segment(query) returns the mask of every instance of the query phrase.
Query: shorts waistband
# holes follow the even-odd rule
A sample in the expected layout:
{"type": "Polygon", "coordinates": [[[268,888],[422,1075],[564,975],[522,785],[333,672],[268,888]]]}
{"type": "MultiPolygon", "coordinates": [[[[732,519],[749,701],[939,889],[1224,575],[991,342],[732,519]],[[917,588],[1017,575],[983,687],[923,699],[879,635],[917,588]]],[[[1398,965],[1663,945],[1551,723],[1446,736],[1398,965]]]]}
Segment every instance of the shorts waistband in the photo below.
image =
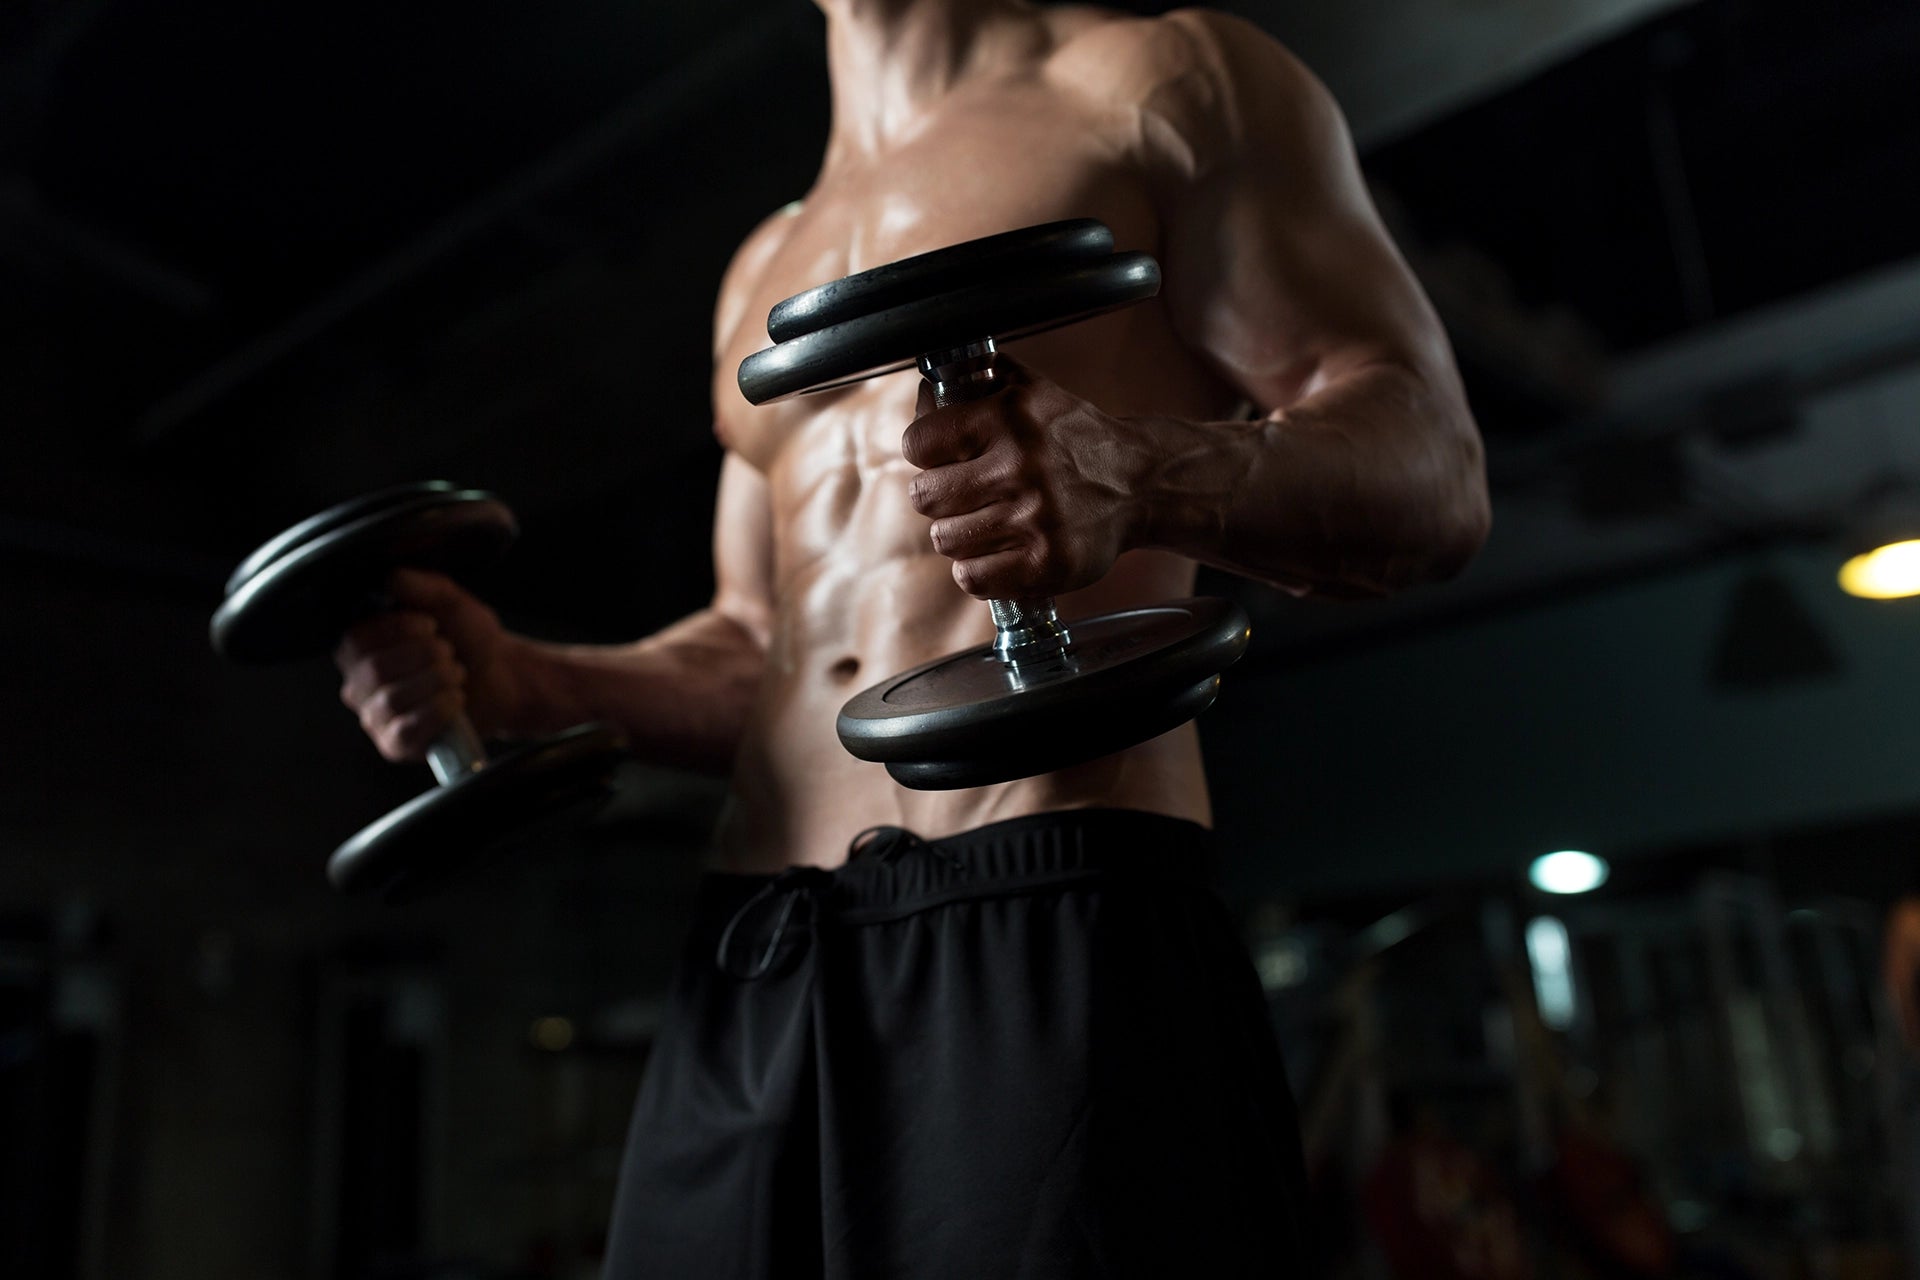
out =
{"type": "Polygon", "coordinates": [[[845,924],[878,923],[964,900],[1007,897],[1107,877],[1200,881],[1208,870],[1213,849],[1213,833],[1193,822],[1153,812],[1117,809],[1078,809],[1028,815],[929,840],[903,827],[872,827],[853,838],[847,863],[838,868],[794,867],[773,876],[710,873],[702,885],[702,920],[724,922],[715,946],[719,964],[734,976],[751,979],[765,972],[797,912],[810,924],[826,916],[845,924]],[[763,935],[764,946],[742,935],[763,935]]]}
{"type": "Polygon", "coordinates": [[[959,897],[998,896],[1111,872],[1202,876],[1212,849],[1212,833],[1195,823],[1152,812],[1115,809],[1086,809],[1049,812],[1014,818],[930,840],[899,827],[879,827],[857,836],[847,863],[835,872],[834,902],[841,914],[911,910],[959,897]]]}

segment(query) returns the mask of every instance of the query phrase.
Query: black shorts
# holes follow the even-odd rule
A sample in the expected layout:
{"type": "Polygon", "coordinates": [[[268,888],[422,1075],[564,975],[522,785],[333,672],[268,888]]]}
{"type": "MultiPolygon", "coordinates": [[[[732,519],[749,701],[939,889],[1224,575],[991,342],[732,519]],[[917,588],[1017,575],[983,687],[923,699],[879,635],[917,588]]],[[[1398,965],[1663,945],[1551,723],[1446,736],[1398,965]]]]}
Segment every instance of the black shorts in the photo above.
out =
{"type": "Polygon", "coordinates": [[[897,828],[879,828],[838,871],[796,867],[777,876],[710,875],[636,1107],[614,1210],[606,1280],[831,1276],[984,1280],[1069,1277],[1293,1276],[1307,1273],[1298,1128],[1262,994],[1227,912],[1201,882],[1212,836],[1194,824],[1141,812],[1090,809],[1014,819],[928,844],[897,828]]]}

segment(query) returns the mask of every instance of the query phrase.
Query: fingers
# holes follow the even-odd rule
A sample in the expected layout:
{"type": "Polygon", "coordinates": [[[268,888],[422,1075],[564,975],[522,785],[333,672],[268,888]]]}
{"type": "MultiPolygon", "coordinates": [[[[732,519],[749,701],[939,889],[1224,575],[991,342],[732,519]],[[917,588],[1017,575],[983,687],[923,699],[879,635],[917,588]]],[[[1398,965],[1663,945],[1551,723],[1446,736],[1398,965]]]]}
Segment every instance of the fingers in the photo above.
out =
{"type": "Polygon", "coordinates": [[[1012,449],[992,449],[984,457],[923,471],[910,482],[908,490],[909,501],[918,513],[932,519],[962,515],[1012,498],[1020,488],[1019,460],[1012,449]]]}
{"type": "Polygon", "coordinates": [[[381,615],[358,624],[344,636],[335,656],[344,678],[339,695],[385,758],[395,761],[417,759],[454,717],[464,711],[466,672],[451,643],[440,634],[435,618],[423,612],[404,612],[381,615]]]}
{"type": "Polygon", "coordinates": [[[434,668],[383,686],[357,705],[348,703],[356,713],[362,728],[384,757],[395,762],[421,759],[429,745],[465,710],[464,672],[434,668]]]}
{"type": "Polygon", "coordinates": [[[975,460],[1006,431],[994,413],[982,413],[976,405],[954,405],[914,420],[900,440],[900,455],[920,469],[975,460]]]}
{"type": "Polygon", "coordinates": [[[941,555],[954,560],[974,559],[1015,548],[1031,539],[1031,503],[998,502],[978,510],[936,520],[929,530],[933,547],[941,555]]]}
{"type": "Polygon", "coordinates": [[[402,676],[377,683],[364,679],[357,670],[342,689],[342,701],[353,709],[370,731],[382,724],[405,717],[427,706],[433,698],[448,692],[457,693],[464,687],[466,673],[457,663],[449,661],[437,662],[402,676]]]}
{"type": "Polygon", "coordinates": [[[1063,594],[1066,587],[1059,573],[1048,573],[1044,551],[1033,544],[1023,542],[1010,548],[971,558],[955,560],[952,569],[953,580],[966,593],[979,599],[1004,599],[1063,594]]]}
{"type": "Polygon", "coordinates": [[[919,395],[920,417],[907,429],[902,446],[904,458],[919,470],[907,490],[913,509],[930,520],[932,548],[952,561],[955,581],[970,595],[993,598],[1059,593],[1089,584],[1109,568],[1126,534],[1123,493],[1100,466],[1058,446],[1056,430],[1062,421],[1100,426],[1090,408],[1057,388],[1041,384],[1009,360],[996,372],[1003,387],[982,399],[935,409],[931,389],[923,380],[919,395]]]}
{"type": "MultiPolygon", "coordinates": [[[[347,631],[335,651],[335,661],[345,671],[349,666],[387,651],[413,650],[434,636],[456,632],[478,606],[463,589],[441,575],[412,570],[397,570],[390,576],[386,588],[386,611],[357,623],[347,631]]],[[[405,667],[393,674],[405,674],[405,667]]]]}
{"type": "Polygon", "coordinates": [[[980,599],[1009,599],[1066,594],[1097,581],[1111,565],[1115,553],[1047,528],[1035,504],[1018,502],[1000,505],[958,519],[937,537],[936,548],[953,560],[952,577],[961,590],[980,599]]]}
{"type": "Polygon", "coordinates": [[[453,645],[442,636],[433,618],[422,613],[388,614],[357,625],[344,636],[333,657],[345,678],[342,693],[352,706],[368,698],[378,687],[408,677],[436,665],[458,665],[453,645]]]}
{"type": "Polygon", "coordinates": [[[364,716],[362,722],[383,757],[394,762],[417,760],[423,757],[433,742],[464,709],[464,700],[458,690],[442,688],[405,714],[370,725],[364,716]]]}

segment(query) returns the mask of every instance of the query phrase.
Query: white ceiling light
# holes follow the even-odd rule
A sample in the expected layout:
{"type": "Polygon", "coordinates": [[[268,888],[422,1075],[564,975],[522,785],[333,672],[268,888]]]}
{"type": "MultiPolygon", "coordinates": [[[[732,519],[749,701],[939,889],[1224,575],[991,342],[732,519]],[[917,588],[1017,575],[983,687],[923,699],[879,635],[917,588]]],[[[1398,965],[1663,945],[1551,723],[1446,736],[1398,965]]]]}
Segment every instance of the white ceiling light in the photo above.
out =
{"type": "Polygon", "coordinates": [[[1609,867],[1605,860],[1590,853],[1574,850],[1563,850],[1539,856],[1530,866],[1528,877],[1534,887],[1544,892],[1559,894],[1577,894],[1594,890],[1605,883],[1609,875],[1609,867]]]}

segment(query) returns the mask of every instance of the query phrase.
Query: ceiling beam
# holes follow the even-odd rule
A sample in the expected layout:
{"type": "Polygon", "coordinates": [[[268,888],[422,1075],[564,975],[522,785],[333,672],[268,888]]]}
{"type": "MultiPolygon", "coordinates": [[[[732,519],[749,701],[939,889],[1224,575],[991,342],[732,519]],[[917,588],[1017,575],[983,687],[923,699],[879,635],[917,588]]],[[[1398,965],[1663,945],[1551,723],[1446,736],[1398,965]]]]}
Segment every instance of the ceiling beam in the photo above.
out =
{"type": "Polygon", "coordinates": [[[132,292],[182,316],[195,316],[210,310],[216,301],[212,288],[186,270],[156,258],[146,250],[58,212],[23,178],[0,174],[0,260],[35,275],[61,276],[77,273],[119,292],[132,292]]]}
{"type": "Polygon", "coordinates": [[[1282,0],[1227,0],[1223,6],[1254,21],[1283,41],[1326,82],[1342,105],[1361,149],[1380,145],[1562,61],[1592,45],[1691,0],[1339,0],[1305,5],[1282,0]]]}
{"type": "Polygon", "coordinates": [[[1713,413],[1757,398],[1787,408],[1814,395],[1910,364],[1920,355],[1920,258],[1914,258],[1729,319],[1616,362],[1609,370],[1605,398],[1596,411],[1544,435],[1538,442],[1506,448],[1493,462],[1493,479],[1505,489],[1560,477],[1591,450],[1625,435],[1654,436],[1684,434],[1709,424],[1713,413]]]}
{"type": "Polygon", "coordinates": [[[638,90],[586,131],[578,134],[312,301],[274,328],[247,341],[148,408],[135,422],[135,437],[145,446],[157,443],[376,300],[418,276],[483,235],[521,215],[537,203],[688,120],[789,51],[806,11],[792,4],[772,4],[742,18],[728,36],[675,63],[669,72],[638,90]]]}

